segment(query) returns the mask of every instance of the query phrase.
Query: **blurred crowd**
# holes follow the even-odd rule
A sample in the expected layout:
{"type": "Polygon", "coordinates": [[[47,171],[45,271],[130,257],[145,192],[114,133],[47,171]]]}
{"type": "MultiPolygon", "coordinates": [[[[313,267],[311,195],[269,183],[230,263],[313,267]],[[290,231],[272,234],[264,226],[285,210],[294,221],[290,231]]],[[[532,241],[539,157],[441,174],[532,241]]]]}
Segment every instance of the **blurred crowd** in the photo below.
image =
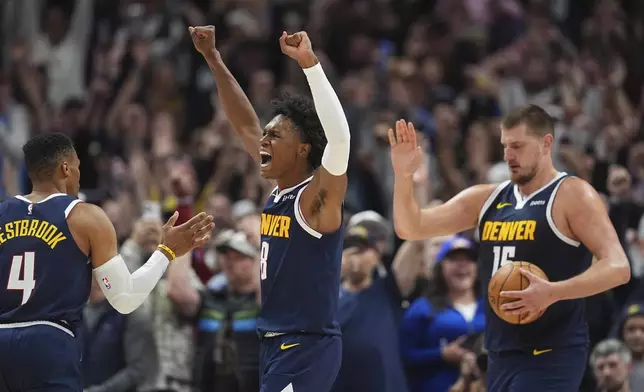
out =
{"type": "Polygon", "coordinates": [[[72,137],[82,163],[81,189],[84,200],[101,205],[115,224],[122,253],[133,271],[155,250],[166,216],[178,209],[181,220],[200,210],[213,214],[217,227],[212,243],[173,263],[143,308],[123,316],[110,308],[96,286],[85,311],[83,371],[86,391],[162,391],[241,392],[258,390],[258,342],[256,333],[260,210],[271,184],[264,180],[225,118],[209,68],[193,47],[186,27],[207,24],[216,26],[217,46],[264,124],[272,118],[271,100],[283,93],[309,93],[307,82],[297,64],[280,53],[278,39],[282,31],[307,30],[325,70],[342,101],[351,128],[352,144],[346,205],[347,239],[344,252],[340,315],[344,337],[343,362],[335,391],[448,392],[485,390],[486,355],[480,337],[485,324],[476,269],[476,235],[400,243],[390,224],[393,186],[386,131],[401,117],[413,122],[419,130],[424,162],[414,176],[419,204],[438,205],[473,183],[498,183],[510,178],[499,141],[499,120],[509,109],[535,102],[557,119],[555,167],[589,181],[604,197],[612,221],[629,256],[633,278],[629,284],[588,299],[587,315],[591,336],[591,353],[582,391],[644,391],[644,175],[644,2],[623,0],[12,0],[0,2],[0,198],[31,192],[20,148],[31,135],[58,130],[72,137]]]}

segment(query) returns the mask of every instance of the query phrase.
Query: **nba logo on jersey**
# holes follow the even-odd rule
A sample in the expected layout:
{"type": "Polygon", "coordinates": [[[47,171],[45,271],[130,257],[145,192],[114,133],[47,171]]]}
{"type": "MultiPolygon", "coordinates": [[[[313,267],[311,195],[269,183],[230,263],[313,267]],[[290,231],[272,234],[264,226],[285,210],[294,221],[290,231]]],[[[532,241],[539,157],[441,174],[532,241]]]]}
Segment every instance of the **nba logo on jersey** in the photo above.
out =
{"type": "Polygon", "coordinates": [[[104,285],[108,290],[111,289],[111,283],[110,285],[109,281],[107,277],[104,277],[102,280],[104,284],[104,285]]]}
{"type": "Polygon", "coordinates": [[[29,204],[28,207],[28,215],[32,215],[33,209],[33,204],[29,204]]]}

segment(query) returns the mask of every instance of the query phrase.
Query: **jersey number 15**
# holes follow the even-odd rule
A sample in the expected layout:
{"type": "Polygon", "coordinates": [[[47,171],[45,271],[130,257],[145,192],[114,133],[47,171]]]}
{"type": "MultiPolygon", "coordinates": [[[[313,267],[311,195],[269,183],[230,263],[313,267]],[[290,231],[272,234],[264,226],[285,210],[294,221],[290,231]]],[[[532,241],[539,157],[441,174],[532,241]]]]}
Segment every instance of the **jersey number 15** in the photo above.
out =
{"type": "Polygon", "coordinates": [[[493,249],[494,263],[492,272],[492,276],[503,266],[512,262],[515,255],[515,250],[516,250],[515,246],[494,246],[493,249]]]}
{"type": "Polygon", "coordinates": [[[35,252],[25,252],[25,254],[13,256],[8,279],[7,290],[17,290],[22,291],[22,298],[21,305],[24,305],[29,299],[36,285],[34,273],[35,259],[35,252]],[[20,278],[21,271],[24,271],[22,279],[20,278]]]}

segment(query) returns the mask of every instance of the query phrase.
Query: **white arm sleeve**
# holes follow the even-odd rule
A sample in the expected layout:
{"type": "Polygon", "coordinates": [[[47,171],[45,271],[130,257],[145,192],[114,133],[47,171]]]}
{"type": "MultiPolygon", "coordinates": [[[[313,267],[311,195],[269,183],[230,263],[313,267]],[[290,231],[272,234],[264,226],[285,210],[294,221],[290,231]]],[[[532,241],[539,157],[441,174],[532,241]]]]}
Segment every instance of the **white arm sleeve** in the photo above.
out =
{"type": "Polygon", "coordinates": [[[345,173],[347,169],[350,149],[350,132],[348,122],[340,102],[333,88],[327,78],[320,63],[314,66],[303,70],[310,86],[317,114],[322,125],[328,143],[323,153],[322,161],[322,165],[331,175],[339,176],[345,173]]]}
{"type": "Polygon", "coordinates": [[[99,267],[94,269],[95,278],[100,286],[108,301],[117,311],[123,314],[128,314],[132,312],[142,304],[163,275],[169,264],[167,257],[161,251],[155,251],[144,265],[137,269],[134,273],[130,274],[124,259],[118,254],[99,267]]]}

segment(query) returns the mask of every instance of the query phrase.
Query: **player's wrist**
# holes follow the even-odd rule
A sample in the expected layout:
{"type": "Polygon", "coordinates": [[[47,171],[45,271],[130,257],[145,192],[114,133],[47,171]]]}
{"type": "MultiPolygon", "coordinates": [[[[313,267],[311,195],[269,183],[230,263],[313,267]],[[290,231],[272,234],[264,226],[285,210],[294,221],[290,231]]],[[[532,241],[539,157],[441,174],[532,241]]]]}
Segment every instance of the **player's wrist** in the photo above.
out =
{"type": "Polygon", "coordinates": [[[212,49],[203,53],[202,54],[206,61],[210,64],[222,61],[221,53],[215,48],[212,49]]]}
{"type": "Polygon", "coordinates": [[[553,300],[553,303],[559,301],[567,299],[567,282],[565,279],[564,281],[552,282],[550,282],[551,288],[551,296],[553,300]]]}
{"type": "Polygon", "coordinates": [[[160,244],[157,246],[157,250],[159,251],[167,257],[169,261],[173,261],[176,257],[176,253],[171,248],[164,244],[160,244]]]}
{"type": "Polygon", "coordinates": [[[310,53],[297,61],[299,66],[305,71],[309,69],[314,67],[319,64],[319,61],[317,57],[314,53],[310,53]]]}

